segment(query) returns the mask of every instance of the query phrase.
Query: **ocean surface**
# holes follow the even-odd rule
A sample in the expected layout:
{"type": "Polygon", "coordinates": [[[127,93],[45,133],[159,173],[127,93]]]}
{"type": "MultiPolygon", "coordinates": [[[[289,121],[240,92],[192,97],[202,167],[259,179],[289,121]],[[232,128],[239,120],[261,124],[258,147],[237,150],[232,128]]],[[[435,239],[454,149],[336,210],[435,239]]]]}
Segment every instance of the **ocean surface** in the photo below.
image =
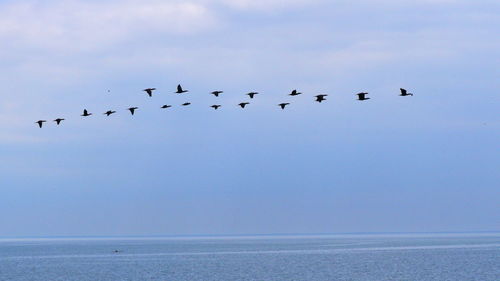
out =
{"type": "Polygon", "coordinates": [[[0,281],[101,281],[194,280],[235,281],[240,280],[279,281],[303,280],[312,281],[340,280],[365,281],[401,281],[500,281],[500,234],[484,234],[357,235],[286,236],[211,237],[145,238],[63,238],[41,239],[0,239],[0,281]]]}

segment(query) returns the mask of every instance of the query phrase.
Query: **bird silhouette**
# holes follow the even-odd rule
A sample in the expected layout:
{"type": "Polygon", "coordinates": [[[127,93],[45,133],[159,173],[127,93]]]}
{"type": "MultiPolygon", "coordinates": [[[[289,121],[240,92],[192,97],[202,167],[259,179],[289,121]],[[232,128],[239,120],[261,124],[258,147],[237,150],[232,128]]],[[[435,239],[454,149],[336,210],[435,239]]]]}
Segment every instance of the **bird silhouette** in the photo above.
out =
{"type": "Polygon", "coordinates": [[[252,100],[256,94],[260,94],[257,92],[250,92],[245,95],[248,95],[252,100]]]}
{"type": "Polygon", "coordinates": [[[39,128],[42,128],[43,123],[47,121],[45,120],[37,120],[39,121],[34,122],[38,124],[39,128]]]}
{"type": "Polygon", "coordinates": [[[52,121],[56,122],[57,125],[59,125],[61,121],[66,120],[63,118],[58,118],[52,121]]]}
{"type": "Polygon", "coordinates": [[[301,92],[297,92],[297,90],[295,89],[293,90],[292,91],[289,95],[292,96],[296,96],[302,94],[301,92]]]}
{"type": "Polygon", "coordinates": [[[281,103],[277,105],[280,106],[282,110],[285,109],[286,106],[290,104],[288,103],[281,103]]]}
{"type": "Polygon", "coordinates": [[[190,102],[186,102],[181,105],[183,106],[187,106],[191,104],[190,102]]]}
{"type": "Polygon", "coordinates": [[[213,106],[209,106],[215,109],[216,110],[220,107],[222,106],[220,105],[211,105],[213,106]]]}
{"type": "Polygon", "coordinates": [[[138,107],[129,107],[131,108],[126,109],[130,111],[131,115],[134,115],[136,109],[138,109],[138,107]]]}
{"type": "Polygon", "coordinates": [[[84,114],[80,115],[86,117],[92,115],[92,113],[90,113],[85,109],[84,108],[83,113],[84,114]]]}
{"type": "Polygon", "coordinates": [[[250,103],[248,102],[244,102],[237,104],[242,108],[246,108],[244,107],[250,103]]]}
{"type": "Polygon", "coordinates": [[[220,96],[218,95],[224,92],[222,91],[212,91],[211,94],[212,94],[216,97],[220,96]]]}
{"type": "Polygon", "coordinates": [[[116,111],[109,110],[104,113],[102,113],[108,116],[110,116],[110,115],[115,113],[116,111]]]}
{"type": "Polygon", "coordinates": [[[400,88],[400,92],[401,92],[400,96],[413,96],[413,93],[408,93],[406,89],[400,88]]]}
{"type": "Polygon", "coordinates": [[[360,100],[361,101],[370,99],[371,98],[365,96],[369,93],[363,92],[362,93],[358,93],[357,96],[358,96],[358,100],[360,100]]]}
{"type": "Polygon", "coordinates": [[[183,90],[182,86],[180,84],[177,86],[177,91],[175,92],[179,94],[184,93],[189,91],[187,90],[183,90]]]}
{"type": "Polygon", "coordinates": [[[152,97],[152,94],[155,89],[156,91],[156,88],[147,88],[142,91],[144,91],[150,96],[148,97],[152,97]]]}
{"type": "Polygon", "coordinates": [[[327,99],[325,97],[329,95],[326,94],[322,94],[314,96],[316,97],[316,101],[320,103],[325,100],[327,99]]]}
{"type": "Polygon", "coordinates": [[[161,106],[161,108],[165,109],[171,107],[171,105],[164,104],[166,105],[161,106]]]}

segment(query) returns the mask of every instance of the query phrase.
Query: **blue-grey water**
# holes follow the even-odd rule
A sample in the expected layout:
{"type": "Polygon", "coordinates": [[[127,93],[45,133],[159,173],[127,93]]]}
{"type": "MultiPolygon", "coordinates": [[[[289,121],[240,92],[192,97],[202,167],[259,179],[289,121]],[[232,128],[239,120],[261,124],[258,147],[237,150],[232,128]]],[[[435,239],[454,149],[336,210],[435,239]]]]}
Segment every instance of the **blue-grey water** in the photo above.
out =
{"type": "Polygon", "coordinates": [[[381,281],[389,280],[436,281],[500,281],[500,234],[429,234],[425,235],[342,235],[301,237],[297,236],[182,238],[144,238],[18,239],[0,239],[0,281],[7,281],[91,281],[202,280],[224,281],[249,280],[289,281],[293,280],[322,281],[326,280],[381,281]]]}

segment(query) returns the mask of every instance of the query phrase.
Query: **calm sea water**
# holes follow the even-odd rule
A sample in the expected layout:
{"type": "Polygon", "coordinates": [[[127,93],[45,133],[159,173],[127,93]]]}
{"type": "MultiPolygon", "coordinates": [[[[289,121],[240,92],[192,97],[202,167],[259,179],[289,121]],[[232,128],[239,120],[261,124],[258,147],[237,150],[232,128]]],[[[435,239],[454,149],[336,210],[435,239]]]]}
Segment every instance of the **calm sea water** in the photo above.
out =
{"type": "Polygon", "coordinates": [[[0,239],[0,281],[73,281],[93,281],[200,280],[229,281],[243,280],[276,281],[305,280],[310,281],[323,280],[383,281],[387,280],[430,281],[500,281],[500,234],[478,235],[363,235],[341,236],[290,237],[163,238],[119,239],[106,238],[94,239],[0,239]]]}

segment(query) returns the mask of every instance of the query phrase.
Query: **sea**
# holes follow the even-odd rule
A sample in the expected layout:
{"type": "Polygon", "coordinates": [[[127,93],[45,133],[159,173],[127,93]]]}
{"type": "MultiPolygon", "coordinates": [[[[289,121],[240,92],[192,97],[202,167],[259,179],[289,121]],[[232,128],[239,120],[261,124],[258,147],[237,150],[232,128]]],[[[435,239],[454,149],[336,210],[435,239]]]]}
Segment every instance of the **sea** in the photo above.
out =
{"type": "Polygon", "coordinates": [[[228,281],[246,280],[259,281],[327,281],[331,280],[350,281],[500,281],[500,233],[456,233],[450,234],[439,233],[435,234],[356,234],[334,235],[274,235],[194,237],[130,237],[30,238],[0,238],[0,281],[9,281],[175,281],[179,280],[228,281]]]}

